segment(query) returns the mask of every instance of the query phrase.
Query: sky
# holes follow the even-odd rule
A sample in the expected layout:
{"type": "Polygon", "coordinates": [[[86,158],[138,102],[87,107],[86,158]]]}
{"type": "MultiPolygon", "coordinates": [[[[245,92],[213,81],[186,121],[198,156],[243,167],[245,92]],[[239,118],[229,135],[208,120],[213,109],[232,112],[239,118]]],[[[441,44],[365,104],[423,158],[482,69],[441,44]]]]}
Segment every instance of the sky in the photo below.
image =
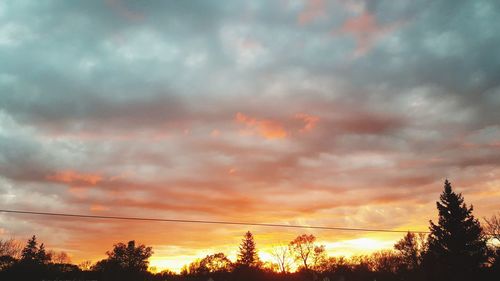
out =
{"type": "MultiPolygon", "coordinates": [[[[489,217],[500,209],[500,36],[500,2],[493,0],[461,1],[402,0],[150,1],[32,1],[0,1],[0,207],[6,209],[85,214],[312,225],[403,230],[427,230],[430,219],[437,218],[435,205],[447,177],[473,208],[477,218],[489,217]]],[[[192,259],[221,251],[233,258],[245,231],[253,231],[263,259],[275,244],[286,243],[301,233],[315,234],[331,255],[353,255],[391,247],[402,234],[392,234],[255,227],[71,219],[1,213],[0,218],[0,240],[14,237],[24,242],[34,233],[48,248],[69,253],[74,262],[103,259],[114,243],[135,240],[155,248],[150,265],[177,270],[192,259]]]]}

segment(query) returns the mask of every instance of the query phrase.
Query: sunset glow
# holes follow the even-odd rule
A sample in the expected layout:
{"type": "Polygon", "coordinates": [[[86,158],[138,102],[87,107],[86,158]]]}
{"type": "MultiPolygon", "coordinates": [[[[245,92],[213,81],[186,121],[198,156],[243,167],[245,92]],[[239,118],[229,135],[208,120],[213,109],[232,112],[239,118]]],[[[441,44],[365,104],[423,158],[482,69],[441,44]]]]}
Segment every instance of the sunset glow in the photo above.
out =
{"type": "MultiPolygon", "coordinates": [[[[0,1],[0,209],[110,216],[353,228],[407,231],[428,231],[429,219],[436,220],[436,203],[446,178],[473,205],[476,218],[487,217],[500,210],[500,74],[498,4],[493,1],[471,1],[455,7],[454,1],[439,1],[417,5],[416,1],[324,0],[230,1],[114,1],[0,1]],[[443,23],[444,10],[449,21],[443,23]]],[[[67,252],[73,263],[102,260],[115,243],[134,240],[154,248],[149,267],[177,271],[197,258],[222,252],[235,261],[240,241],[247,230],[253,232],[261,260],[272,261],[273,246],[287,244],[301,233],[314,234],[330,256],[359,256],[391,248],[405,233],[393,233],[254,226],[58,217],[0,213],[0,239],[14,238],[25,243],[34,233],[50,249],[67,252]]]]}

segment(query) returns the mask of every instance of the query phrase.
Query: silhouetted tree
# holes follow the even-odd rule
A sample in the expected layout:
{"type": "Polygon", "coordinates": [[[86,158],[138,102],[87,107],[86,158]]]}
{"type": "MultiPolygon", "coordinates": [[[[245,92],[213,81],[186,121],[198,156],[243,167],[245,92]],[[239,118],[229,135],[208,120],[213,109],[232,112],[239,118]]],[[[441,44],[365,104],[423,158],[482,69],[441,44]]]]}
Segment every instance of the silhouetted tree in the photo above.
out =
{"type": "Polygon", "coordinates": [[[239,250],[237,262],[236,262],[238,266],[251,267],[257,267],[260,263],[257,253],[256,246],[253,235],[250,231],[247,231],[240,245],[239,250]]]}
{"type": "Polygon", "coordinates": [[[327,261],[328,259],[326,250],[325,245],[321,245],[319,246],[314,246],[312,260],[312,268],[316,271],[323,271],[324,265],[327,261]]]}
{"type": "Polygon", "coordinates": [[[62,251],[60,252],[51,252],[51,254],[53,262],[61,264],[67,264],[71,263],[71,260],[69,256],[66,252],[62,251]]]}
{"type": "MultiPolygon", "coordinates": [[[[349,263],[350,261],[351,266],[350,266],[353,272],[356,272],[357,275],[362,276],[371,276],[370,274],[374,268],[373,261],[374,260],[370,257],[365,255],[360,255],[362,256],[355,256],[351,257],[349,263]]],[[[356,278],[359,279],[363,279],[360,277],[356,278]]]]}
{"type": "Polygon", "coordinates": [[[485,218],[486,225],[485,230],[488,235],[493,239],[500,243],[500,212],[499,215],[494,215],[490,217],[492,218],[486,219],[485,218]]]}
{"type": "Polygon", "coordinates": [[[454,193],[450,183],[447,179],[444,184],[444,190],[437,205],[439,216],[438,225],[430,221],[430,234],[428,238],[428,250],[425,257],[426,261],[426,265],[429,270],[429,277],[433,280],[472,280],[480,267],[485,262],[487,252],[486,241],[481,228],[479,221],[472,216],[473,207],[467,207],[461,194],[454,193]]]}
{"type": "Polygon", "coordinates": [[[81,270],[86,271],[90,270],[92,266],[92,261],[88,260],[86,260],[78,264],[78,266],[81,270]]]}
{"type": "Polygon", "coordinates": [[[17,241],[13,239],[8,239],[6,240],[0,239],[0,256],[9,256],[15,259],[19,259],[23,248],[21,244],[17,241]]]}
{"type": "Polygon", "coordinates": [[[152,248],[141,244],[141,245],[136,246],[135,241],[133,240],[126,244],[122,243],[115,244],[112,251],[106,252],[108,258],[97,262],[92,268],[92,270],[100,273],[103,280],[121,280],[119,281],[130,280],[137,281],[142,280],[146,280],[149,273],[147,271],[149,263],[148,260],[153,253],[152,248]]]}
{"type": "Polygon", "coordinates": [[[6,240],[0,239],[0,271],[6,270],[7,269],[13,266],[18,260],[17,260],[20,256],[21,250],[22,252],[22,247],[20,243],[19,243],[13,239],[10,239],[6,240]]]}
{"type": "Polygon", "coordinates": [[[21,255],[21,262],[28,263],[41,264],[45,264],[51,261],[51,256],[45,252],[45,248],[43,242],[39,247],[35,235],[33,235],[31,239],[27,242],[26,246],[23,249],[21,255]]]}
{"type": "Polygon", "coordinates": [[[305,270],[308,271],[309,269],[309,259],[313,254],[315,246],[316,237],[313,235],[302,234],[300,235],[290,242],[290,248],[294,256],[296,261],[301,261],[305,270]]]}
{"type": "Polygon", "coordinates": [[[0,256],[0,271],[3,271],[12,267],[17,261],[16,259],[9,255],[4,255],[0,256]]]}
{"type": "Polygon", "coordinates": [[[351,261],[342,256],[340,257],[328,257],[325,262],[317,266],[317,270],[321,271],[322,272],[333,272],[335,273],[340,272],[345,273],[345,272],[350,270],[352,265],[351,261]]]}
{"type": "MultiPolygon", "coordinates": [[[[43,243],[39,245],[34,234],[31,239],[28,240],[21,252],[20,260],[10,264],[6,273],[8,277],[7,280],[37,280],[48,279],[50,276],[50,270],[49,263],[51,260],[51,256],[45,251],[45,247],[43,243]]],[[[8,258],[6,261],[9,262],[8,258]]]]}
{"type": "Polygon", "coordinates": [[[36,237],[34,234],[30,240],[29,239],[25,247],[23,248],[21,256],[21,260],[26,262],[27,261],[35,261],[37,256],[38,248],[38,242],[36,241],[36,237]]]}
{"type": "Polygon", "coordinates": [[[36,255],[36,259],[38,263],[45,264],[49,263],[51,260],[51,255],[47,253],[46,252],[45,248],[44,243],[41,243],[39,247],[36,255]]]}
{"type": "Polygon", "coordinates": [[[280,266],[276,263],[271,261],[265,261],[264,263],[263,261],[260,268],[263,272],[268,273],[276,273],[281,272],[280,266]]]}
{"type": "Polygon", "coordinates": [[[273,256],[275,261],[278,266],[281,273],[285,273],[289,271],[290,269],[291,259],[290,261],[291,256],[290,249],[288,246],[284,245],[274,246],[272,253],[273,256]]]}
{"type": "Polygon", "coordinates": [[[206,257],[201,260],[201,266],[206,269],[209,273],[220,272],[227,272],[231,270],[232,266],[232,262],[228,259],[224,253],[217,253],[215,254],[206,256],[206,257]]]}
{"type": "Polygon", "coordinates": [[[376,252],[371,255],[372,270],[376,272],[383,273],[388,274],[386,273],[396,274],[401,267],[401,257],[397,255],[394,251],[390,250],[385,250],[376,252]]]}
{"type": "Polygon", "coordinates": [[[122,243],[115,244],[113,250],[106,253],[108,256],[108,260],[113,263],[116,263],[120,268],[131,271],[147,271],[149,263],[148,259],[153,255],[152,247],[147,247],[143,244],[136,246],[134,239],[126,244],[122,243]]]}
{"type": "Polygon", "coordinates": [[[212,273],[229,272],[232,268],[232,262],[227,258],[225,254],[221,253],[215,253],[217,254],[208,255],[202,259],[198,259],[194,261],[187,266],[183,267],[181,273],[184,275],[202,275],[212,273]]]}
{"type": "Polygon", "coordinates": [[[414,270],[420,267],[422,261],[423,255],[427,249],[426,248],[427,246],[425,234],[422,233],[417,235],[409,231],[405,236],[394,245],[394,248],[400,253],[401,259],[402,264],[406,267],[407,270],[414,270]]]}
{"type": "Polygon", "coordinates": [[[183,266],[181,269],[181,275],[194,275],[199,274],[199,269],[201,266],[201,259],[195,259],[195,260],[191,262],[188,264],[183,265],[183,266]]]}
{"type": "Polygon", "coordinates": [[[491,272],[500,279],[500,212],[499,215],[494,215],[490,218],[485,220],[486,224],[485,231],[488,237],[490,238],[491,242],[489,246],[489,254],[488,261],[491,266],[491,272]]]}

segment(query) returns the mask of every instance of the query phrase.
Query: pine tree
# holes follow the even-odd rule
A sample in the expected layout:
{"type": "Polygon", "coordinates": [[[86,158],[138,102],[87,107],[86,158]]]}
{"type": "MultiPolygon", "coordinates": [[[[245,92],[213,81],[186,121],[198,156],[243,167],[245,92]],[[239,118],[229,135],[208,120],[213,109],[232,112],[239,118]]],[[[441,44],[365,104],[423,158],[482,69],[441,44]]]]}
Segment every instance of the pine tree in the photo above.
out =
{"type": "Polygon", "coordinates": [[[33,235],[31,239],[27,242],[26,246],[23,248],[21,257],[21,261],[27,263],[43,264],[47,264],[51,260],[51,256],[50,255],[46,253],[45,248],[43,242],[39,247],[35,235],[33,235]]]}
{"type": "Polygon", "coordinates": [[[430,277],[434,280],[472,280],[477,271],[485,260],[487,251],[486,240],[483,234],[479,221],[472,216],[473,206],[467,207],[461,194],[454,193],[450,183],[447,179],[444,184],[444,190],[440,197],[440,202],[437,202],[437,208],[439,212],[439,220],[437,225],[430,221],[430,229],[431,233],[428,238],[428,251],[426,255],[426,264],[429,269],[430,277]]]}
{"type": "Polygon", "coordinates": [[[245,235],[239,248],[239,252],[237,262],[238,265],[248,267],[253,267],[258,266],[259,262],[259,261],[257,253],[256,246],[253,235],[249,230],[245,235]]]}
{"type": "Polygon", "coordinates": [[[32,262],[36,260],[38,251],[38,244],[36,240],[36,236],[34,234],[31,239],[27,242],[26,246],[23,248],[21,256],[21,260],[25,262],[32,262]]]}
{"type": "Polygon", "coordinates": [[[50,254],[46,253],[44,244],[42,243],[38,249],[37,253],[36,254],[36,262],[40,264],[46,264],[50,262],[52,257],[51,256],[50,254]]]}

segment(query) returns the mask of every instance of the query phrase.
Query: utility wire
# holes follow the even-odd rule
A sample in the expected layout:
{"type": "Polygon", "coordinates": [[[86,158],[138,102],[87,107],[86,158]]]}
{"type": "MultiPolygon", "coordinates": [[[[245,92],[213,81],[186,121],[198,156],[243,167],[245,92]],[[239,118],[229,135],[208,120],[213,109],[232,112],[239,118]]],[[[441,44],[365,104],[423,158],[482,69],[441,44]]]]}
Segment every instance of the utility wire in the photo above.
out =
{"type": "Polygon", "coordinates": [[[366,228],[331,227],[329,226],[301,225],[275,224],[267,223],[254,223],[244,222],[224,221],[202,220],[174,219],[155,218],[145,217],[135,217],[113,216],[92,215],[80,214],[59,213],[13,210],[0,209],[0,212],[7,213],[33,215],[68,217],[77,218],[100,219],[118,220],[141,221],[167,222],[178,223],[210,224],[227,225],[257,226],[262,227],[298,228],[305,229],[335,230],[342,231],[374,232],[393,233],[407,233],[407,232],[427,234],[431,232],[425,231],[397,230],[366,228]]]}

